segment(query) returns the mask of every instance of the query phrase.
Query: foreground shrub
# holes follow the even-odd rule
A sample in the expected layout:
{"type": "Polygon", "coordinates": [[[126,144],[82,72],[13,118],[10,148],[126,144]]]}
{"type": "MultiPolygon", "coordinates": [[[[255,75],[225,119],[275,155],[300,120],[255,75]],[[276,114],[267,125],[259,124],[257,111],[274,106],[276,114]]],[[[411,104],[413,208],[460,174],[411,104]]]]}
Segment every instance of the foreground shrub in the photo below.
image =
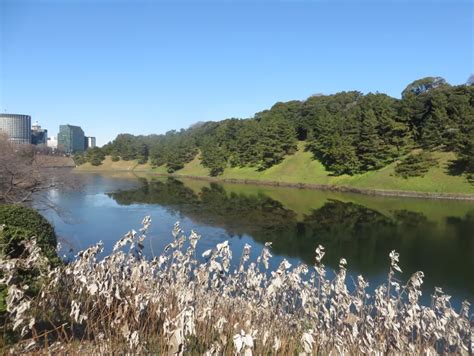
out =
{"type": "Polygon", "coordinates": [[[36,236],[36,241],[38,245],[42,250],[46,257],[54,264],[60,262],[56,252],[57,241],[53,226],[40,214],[36,210],[16,204],[14,205],[0,205],[0,225],[6,225],[0,235],[0,245],[3,251],[13,257],[19,256],[24,248],[21,242],[36,236]]]}
{"type": "Polygon", "coordinates": [[[98,256],[102,251],[102,242],[81,252],[71,264],[50,269],[35,241],[25,243],[25,254],[15,259],[3,260],[1,264],[9,289],[7,304],[9,315],[8,326],[20,332],[24,339],[8,350],[13,353],[29,351],[50,352],[116,353],[203,354],[292,354],[303,352],[307,354],[350,353],[472,353],[472,333],[468,302],[464,302],[459,313],[451,307],[448,296],[438,287],[433,293],[431,306],[420,305],[419,300],[424,275],[416,271],[404,285],[399,280],[398,253],[390,252],[390,266],[386,283],[377,287],[373,295],[367,293],[368,284],[362,276],[358,276],[352,292],[346,281],[346,260],[342,258],[334,279],[329,280],[323,263],[324,249],[321,245],[315,251],[315,265],[311,267],[301,264],[293,268],[285,259],[275,271],[268,271],[271,244],[266,244],[255,261],[250,261],[251,246],[245,245],[238,265],[231,271],[232,253],[226,241],[203,253],[201,262],[196,258],[196,245],[200,237],[193,231],[187,238],[177,222],[173,230],[174,241],[166,247],[161,255],[150,260],[144,258],[142,248],[151,221],[146,217],[140,232],[131,231],[116,243],[112,253],[99,261],[98,256]],[[19,267],[37,268],[47,280],[39,297],[29,298],[25,293],[26,286],[14,281],[19,267]]]}
{"type": "MultiPolygon", "coordinates": [[[[52,225],[35,210],[19,205],[0,205],[0,259],[5,259],[18,258],[25,253],[24,243],[34,238],[41,250],[45,255],[47,259],[53,266],[57,265],[60,261],[56,253],[56,237],[52,225]]],[[[29,297],[36,296],[41,286],[41,282],[42,278],[38,278],[40,274],[35,268],[18,269],[17,279],[21,279],[21,283],[28,286],[26,293],[29,297]]],[[[6,284],[0,282],[0,330],[2,330],[5,316],[6,308],[5,299],[8,293],[6,284]]],[[[4,276],[1,270],[0,272],[0,277],[4,276]]]]}

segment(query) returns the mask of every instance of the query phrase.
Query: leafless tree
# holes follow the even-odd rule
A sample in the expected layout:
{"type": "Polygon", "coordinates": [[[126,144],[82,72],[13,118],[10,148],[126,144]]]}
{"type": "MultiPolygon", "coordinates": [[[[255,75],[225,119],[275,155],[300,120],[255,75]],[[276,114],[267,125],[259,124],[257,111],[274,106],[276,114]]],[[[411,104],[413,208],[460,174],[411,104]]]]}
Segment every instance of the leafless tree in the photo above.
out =
{"type": "Polygon", "coordinates": [[[11,143],[6,136],[0,134],[0,204],[30,204],[43,192],[53,189],[63,188],[68,186],[75,185],[77,181],[70,172],[70,169],[59,169],[68,165],[64,157],[53,157],[42,154],[38,154],[33,146],[29,145],[20,145],[11,143]]]}

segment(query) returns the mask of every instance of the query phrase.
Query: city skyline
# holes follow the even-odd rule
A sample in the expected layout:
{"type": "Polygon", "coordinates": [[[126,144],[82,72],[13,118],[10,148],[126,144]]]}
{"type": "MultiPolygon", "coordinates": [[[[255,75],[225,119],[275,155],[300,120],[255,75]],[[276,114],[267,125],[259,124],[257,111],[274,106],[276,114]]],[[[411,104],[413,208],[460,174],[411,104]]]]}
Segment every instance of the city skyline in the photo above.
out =
{"type": "Polygon", "coordinates": [[[75,142],[74,147],[66,148],[65,142],[59,142],[59,148],[64,150],[67,153],[74,153],[80,151],[84,151],[90,148],[96,147],[96,136],[86,136],[80,125],[63,124],[59,125],[58,135],[48,136],[48,128],[44,127],[36,119],[32,124],[32,119],[31,115],[12,113],[0,113],[0,134],[6,134],[10,141],[19,144],[46,145],[54,150],[58,148],[58,140],[61,141],[60,135],[65,127],[69,127],[79,129],[82,133],[82,137],[78,140],[81,142],[75,142]]]}
{"type": "MultiPolygon", "coordinates": [[[[408,83],[426,76],[442,76],[451,84],[463,84],[473,72],[473,4],[468,1],[387,1],[381,2],[363,1],[355,4],[345,1],[330,3],[324,1],[278,2],[205,2],[198,5],[192,3],[107,1],[89,2],[70,1],[61,3],[53,1],[36,2],[2,0],[0,4],[1,39],[0,112],[27,112],[32,118],[56,129],[62,122],[73,122],[94,131],[98,145],[103,145],[120,133],[142,134],[161,133],[174,129],[185,128],[198,121],[219,120],[231,117],[247,118],[279,101],[302,100],[316,93],[328,94],[348,90],[359,90],[365,93],[379,91],[397,97],[408,83]]],[[[53,129],[49,135],[58,135],[53,129]]]]}

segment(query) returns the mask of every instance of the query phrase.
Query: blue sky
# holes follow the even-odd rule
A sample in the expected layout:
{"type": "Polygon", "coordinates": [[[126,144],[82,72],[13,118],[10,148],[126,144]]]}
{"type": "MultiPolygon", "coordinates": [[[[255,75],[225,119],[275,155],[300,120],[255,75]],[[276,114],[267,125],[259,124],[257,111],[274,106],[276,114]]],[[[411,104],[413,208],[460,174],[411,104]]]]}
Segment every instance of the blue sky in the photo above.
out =
{"type": "Polygon", "coordinates": [[[184,128],[197,121],[216,120],[232,117],[249,117],[279,101],[305,98],[315,93],[332,93],[344,90],[381,91],[397,97],[409,82],[425,76],[441,76],[453,84],[464,83],[474,70],[473,20],[474,16],[472,1],[292,1],[83,1],[67,0],[46,1],[0,0],[0,111],[30,114],[53,134],[57,133],[59,124],[69,123],[82,126],[87,135],[96,136],[100,145],[112,140],[118,133],[149,134],[184,128]]]}

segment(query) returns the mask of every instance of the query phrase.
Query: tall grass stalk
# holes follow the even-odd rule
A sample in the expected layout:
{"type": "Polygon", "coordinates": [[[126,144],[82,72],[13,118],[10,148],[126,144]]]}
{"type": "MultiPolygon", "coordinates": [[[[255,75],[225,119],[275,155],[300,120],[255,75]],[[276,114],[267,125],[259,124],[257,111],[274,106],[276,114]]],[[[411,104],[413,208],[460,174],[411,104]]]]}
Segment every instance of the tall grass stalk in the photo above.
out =
{"type": "Polygon", "coordinates": [[[321,245],[315,250],[315,266],[299,265],[294,267],[284,259],[276,270],[269,271],[270,244],[266,244],[256,261],[250,261],[250,245],[245,245],[237,269],[231,269],[232,252],[227,241],[205,252],[200,260],[196,256],[196,246],[200,237],[195,231],[186,236],[177,222],[172,230],[173,240],[159,256],[147,260],[143,254],[143,244],[152,220],[146,216],[139,232],[131,231],[116,243],[111,254],[101,259],[97,258],[104,248],[101,242],[79,253],[72,263],[50,269],[34,239],[26,244],[25,254],[18,258],[2,260],[3,281],[8,287],[6,328],[18,333],[19,340],[5,351],[16,353],[29,351],[44,352],[77,352],[100,353],[121,352],[175,354],[187,353],[212,355],[251,354],[392,353],[473,353],[473,333],[469,302],[464,302],[458,313],[450,305],[450,297],[438,288],[433,293],[431,306],[419,304],[423,272],[414,273],[404,285],[399,280],[398,254],[394,251],[390,254],[390,268],[386,283],[377,287],[372,295],[367,292],[368,282],[360,275],[351,289],[346,279],[347,260],[341,259],[334,279],[328,279],[323,260],[325,252],[321,245]],[[27,297],[28,286],[19,283],[18,275],[27,269],[34,269],[43,286],[37,297],[27,297]]]}

